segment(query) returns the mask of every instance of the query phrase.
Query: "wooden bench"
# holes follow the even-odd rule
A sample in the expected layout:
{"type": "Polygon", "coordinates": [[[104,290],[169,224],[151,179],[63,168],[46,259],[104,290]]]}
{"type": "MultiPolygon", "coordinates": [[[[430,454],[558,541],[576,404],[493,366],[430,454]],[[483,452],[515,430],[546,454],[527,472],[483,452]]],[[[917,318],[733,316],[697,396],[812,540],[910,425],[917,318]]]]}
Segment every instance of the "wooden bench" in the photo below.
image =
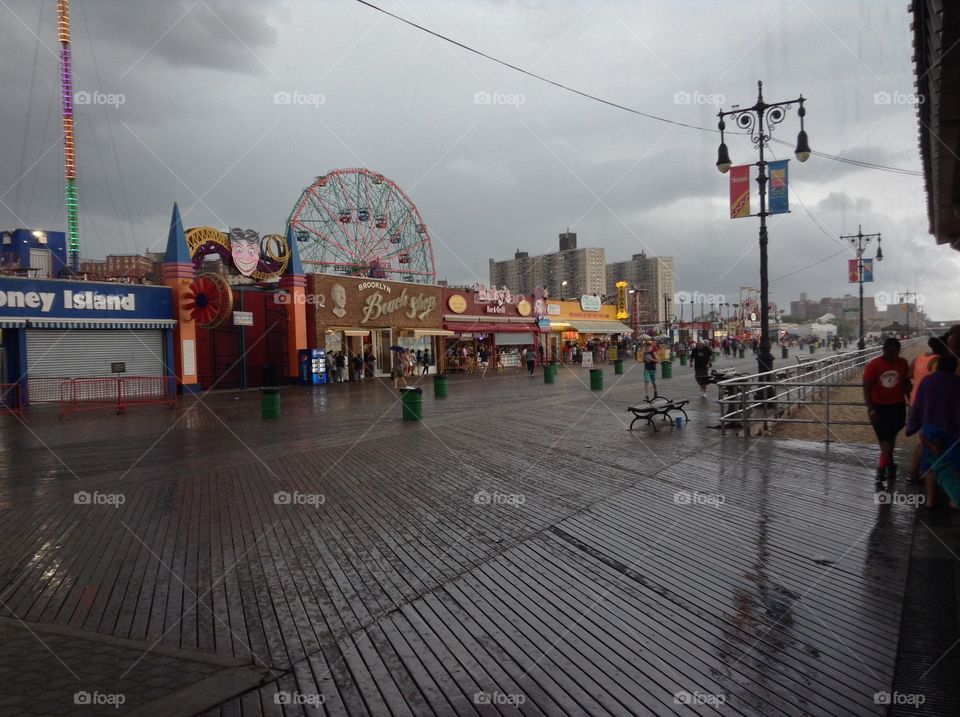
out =
{"type": "Polygon", "coordinates": [[[654,421],[655,417],[660,416],[662,421],[669,421],[673,424],[671,412],[677,412],[682,413],[685,420],[689,420],[683,406],[688,404],[689,400],[674,401],[658,395],[653,399],[637,406],[631,406],[626,409],[634,415],[628,430],[632,431],[634,424],[639,420],[646,420],[649,425],[653,426],[654,432],[658,430],[654,421]]]}

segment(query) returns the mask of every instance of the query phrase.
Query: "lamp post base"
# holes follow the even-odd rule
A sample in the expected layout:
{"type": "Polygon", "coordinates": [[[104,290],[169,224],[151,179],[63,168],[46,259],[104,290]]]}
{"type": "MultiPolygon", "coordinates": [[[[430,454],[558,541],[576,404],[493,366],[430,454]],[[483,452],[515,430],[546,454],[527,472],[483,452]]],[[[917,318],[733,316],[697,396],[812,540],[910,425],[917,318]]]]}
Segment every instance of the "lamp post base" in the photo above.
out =
{"type": "Polygon", "coordinates": [[[770,351],[769,347],[765,348],[760,347],[757,358],[758,362],[758,373],[762,373],[772,371],[774,367],[774,357],[770,351]]]}

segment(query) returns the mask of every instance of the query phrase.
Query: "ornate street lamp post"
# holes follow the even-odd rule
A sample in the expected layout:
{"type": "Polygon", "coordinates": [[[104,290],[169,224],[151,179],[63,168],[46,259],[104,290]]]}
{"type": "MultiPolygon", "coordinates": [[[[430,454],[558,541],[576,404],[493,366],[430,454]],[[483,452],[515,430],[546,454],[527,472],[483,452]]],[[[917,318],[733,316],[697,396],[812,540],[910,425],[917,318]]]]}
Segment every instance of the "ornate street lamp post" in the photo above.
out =
{"type": "Polygon", "coordinates": [[[877,261],[882,261],[883,257],[881,246],[881,233],[863,235],[861,226],[858,224],[858,235],[841,235],[841,239],[848,241],[856,250],[859,288],[859,328],[858,349],[863,350],[865,346],[863,291],[864,275],[863,266],[865,246],[875,238],[878,246],[876,257],[877,261]]]}
{"type": "Polygon", "coordinates": [[[732,164],[724,139],[725,117],[731,117],[739,128],[747,131],[755,147],[759,150],[758,173],[757,180],[759,191],[760,210],[757,215],[760,219],[759,239],[760,251],[760,308],[761,336],[758,354],[759,373],[773,370],[773,357],[770,351],[767,245],[768,239],[766,223],[767,211],[766,200],[768,176],[766,172],[765,147],[771,138],[773,127],[785,119],[787,111],[795,104],[799,105],[797,113],[800,118],[800,130],[798,134],[795,155],[798,161],[804,162],[810,157],[810,148],[804,126],[805,109],[803,96],[786,102],[768,103],[764,101],[762,93],[762,82],[758,82],[758,101],[751,107],[718,112],[721,139],[716,166],[721,173],[728,172],[732,164]]]}
{"type": "Polygon", "coordinates": [[[857,282],[860,286],[860,337],[857,341],[857,348],[862,351],[868,345],[864,337],[863,322],[863,248],[868,244],[875,239],[877,240],[877,261],[883,261],[883,249],[880,248],[880,234],[864,234],[862,229],[858,223],[856,234],[847,234],[841,235],[840,239],[846,239],[849,244],[857,251],[857,282]]]}

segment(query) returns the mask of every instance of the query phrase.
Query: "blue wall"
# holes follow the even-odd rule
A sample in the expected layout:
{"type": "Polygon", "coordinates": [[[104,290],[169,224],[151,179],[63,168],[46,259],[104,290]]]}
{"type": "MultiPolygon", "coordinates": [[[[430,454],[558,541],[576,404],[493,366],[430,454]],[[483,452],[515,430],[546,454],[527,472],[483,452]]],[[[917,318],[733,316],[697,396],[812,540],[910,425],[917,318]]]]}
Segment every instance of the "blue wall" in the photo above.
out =
{"type": "Polygon", "coordinates": [[[0,232],[0,253],[3,257],[4,261],[10,265],[16,264],[22,267],[30,267],[30,248],[48,249],[51,255],[51,276],[57,276],[69,267],[66,245],[66,236],[64,232],[44,231],[46,238],[45,243],[32,234],[32,230],[22,229],[17,229],[11,232],[0,232]]]}

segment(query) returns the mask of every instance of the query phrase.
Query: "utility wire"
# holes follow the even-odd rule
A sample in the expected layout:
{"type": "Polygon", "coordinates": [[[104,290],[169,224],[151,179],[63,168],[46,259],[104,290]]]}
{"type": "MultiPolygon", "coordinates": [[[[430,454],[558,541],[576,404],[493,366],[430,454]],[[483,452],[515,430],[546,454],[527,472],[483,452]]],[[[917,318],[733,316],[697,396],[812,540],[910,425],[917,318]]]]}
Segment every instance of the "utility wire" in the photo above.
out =
{"type": "MultiPolygon", "coordinates": [[[[366,0],[355,0],[360,4],[383,14],[448,43],[474,54],[555,87],[593,101],[639,116],[656,121],[705,132],[718,133],[719,130],[673,120],[649,113],[596,96],[525,69],[495,57],[391,12],[366,0]]],[[[819,157],[868,169],[912,176],[921,176],[922,172],[845,158],[840,156],[812,150],[811,154],[819,157]]],[[[771,141],[789,145],[786,141],[771,138],[771,141]]]]}

